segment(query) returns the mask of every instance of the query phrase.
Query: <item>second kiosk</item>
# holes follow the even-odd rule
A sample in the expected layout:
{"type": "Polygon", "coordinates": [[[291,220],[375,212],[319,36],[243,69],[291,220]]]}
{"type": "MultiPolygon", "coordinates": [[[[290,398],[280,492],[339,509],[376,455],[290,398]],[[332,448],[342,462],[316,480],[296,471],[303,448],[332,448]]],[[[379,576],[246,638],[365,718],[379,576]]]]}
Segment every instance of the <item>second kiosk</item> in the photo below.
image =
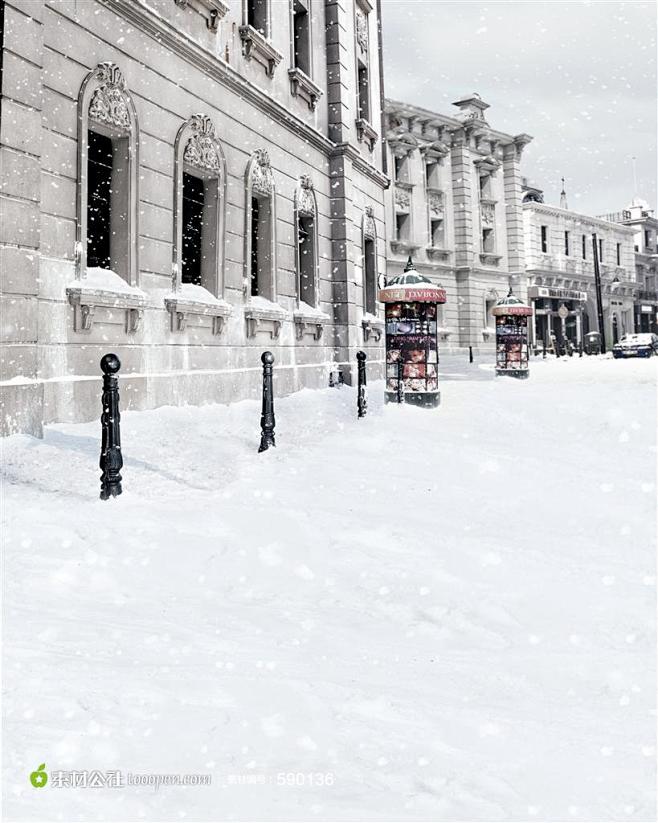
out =
{"type": "Polygon", "coordinates": [[[528,317],[532,315],[532,308],[515,296],[510,288],[508,295],[498,301],[491,311],[496,321],[496,374],[510,376],[523,379],[529,377],[528,364],[528,317]]]}
{"type": "Polygon", "coordinates": [[[417,272],[410,256],[403,274],[390,279],[385,287],[379,290],[379,300],[385,304],[386,372],[385,402],[405,402],[428,407],[439,406],[440,394],[438,388],[438,354],[437,305],[446,303],[446,291],[417,272]]]}

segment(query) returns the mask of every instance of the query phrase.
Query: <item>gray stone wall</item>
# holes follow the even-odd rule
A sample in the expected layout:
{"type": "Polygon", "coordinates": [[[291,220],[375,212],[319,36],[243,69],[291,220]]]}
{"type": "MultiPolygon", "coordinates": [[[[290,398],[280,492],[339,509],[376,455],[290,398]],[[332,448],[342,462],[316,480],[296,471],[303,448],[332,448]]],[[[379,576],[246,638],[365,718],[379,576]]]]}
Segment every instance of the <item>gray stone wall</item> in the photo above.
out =
{"type": "MultiPolygon", "coordinates": [[[[87,420],[99,415],[100,392],[99,359],[110,349],[122,359],[122,407],[149,408],[164,404],[223,402],[257,395],[260,389],[260,352],[271,348],[276,358],[275,382],[279,392],[326,385],[333,362],[352,359],[364,343],[373,362],[381,359],[382,343],[363,334],[362,226],[365,207],[371,208],[378,232],[378,269],[383,271],[385,250],[384,191],[380,146],[360,141],[356,126],[354,0],[316,0],[312,3],[313,81],[322,93],[314,108],[290,89],[290,20],[288,14],[273,13],[269,45],[281,55],[272,77],[260,58],[246,56],[241,36],[242,5],[233,1],[213,32],[206,21],[219,0],[191,0],[184,9],[172,0],[84,0],[7,0],[0,152],[2,156],[1,227],[3,335],[1,388],[3,432],[24,431],[39,435],[42,422],[87,420]],[[147,296],[142,318],[134,331],[126,330],[126,312],[120,307],[97,306],[89,331],[78,331],[66,289],[79,278],[79,210],[75,203],[81,171],[78,139],[79,95],[86,77],[102,62],[114,63],[122,72],[138,123],[137,286],[147,296]],[[175,329],[164,299],[172,291],[175,138],[182,123],[198,112],[211,118],[226,161],[224,291],[215,296],[229,303],[232,310],[220,334],[213,334],[211,316],[191,313],[183,330],[175,329]],[[267,321],[250,337],[245,316],[245,169],[255,149],[268,151],[274,178],[277,302],[284,314],[279,337],[267,321]],[[308,175],[313,184],[318,214],[319,307],[329,319],[319,340],[307,332],[300,338],[292,315],[297,306],[294,195],[301,175],[308,175]],[[325,26],[337,14],[338,24],[325,26]]],[[[371,107],[379,118],[375,11],[369,13],[373,89],[371,107]]]]}

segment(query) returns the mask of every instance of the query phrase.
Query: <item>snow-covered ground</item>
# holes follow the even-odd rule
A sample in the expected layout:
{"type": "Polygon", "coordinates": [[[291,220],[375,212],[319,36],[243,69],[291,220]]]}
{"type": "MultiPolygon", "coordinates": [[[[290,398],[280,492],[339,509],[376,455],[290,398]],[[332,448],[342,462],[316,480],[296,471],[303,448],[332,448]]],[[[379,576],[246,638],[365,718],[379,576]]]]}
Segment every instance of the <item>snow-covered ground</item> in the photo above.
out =
{"type": "Polygon", "coordinates": [[[51,426],[42,441],[17,436],[3,442],[5,503],[4,820],[198,820],[655,821],[655,660],[656,370],[653,362],[574,359],[531,363],[531,380],[494,379],[491,370],[448,359],[443,365],[441,409],[382,406],[382,384],[371,385],[369,416],[357,422],[352,388],[307,391],[277,401],[277,449],[258,455],[260,409],[255,402],[123,414],[124,495],[108,503],[98,500],[99,424],[51,426]],[[105,771],[212,774],[210,787],[53,788],[53,771],[98,769],[105,771]],[[44,762],[52,781],[46,788],[33,789],[28,775],[44,762]]]}

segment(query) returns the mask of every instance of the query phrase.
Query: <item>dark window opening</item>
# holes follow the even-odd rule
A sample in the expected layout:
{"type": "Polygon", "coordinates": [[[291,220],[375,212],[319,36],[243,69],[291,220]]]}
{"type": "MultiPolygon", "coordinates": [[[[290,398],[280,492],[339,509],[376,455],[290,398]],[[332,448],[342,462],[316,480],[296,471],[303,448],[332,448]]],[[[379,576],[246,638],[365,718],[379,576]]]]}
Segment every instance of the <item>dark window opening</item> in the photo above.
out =
{"type": "Polygon", "coordinates": [[[261,33],[264,37],[268,37],[268,27],[267,0],[248,0],[247,5],[247,20],[248,24],[261,33]]]}
{"type": "Polygon", "coordinates": [[[365,291],[365,311],[371,314],[375,314],[376,310],[376,290],[377,286],[375,242],[372,238],[367,238],[364,242],[365,291]]]}
{"type": "Polygon", "coordinates": [[[87,263],[89,267],[111,268],[111,208],[113,161],[113,145],[110,137],[88,130],[88,172],[87,221],[87,263]]]}
{"type": "Polygon", "coordinates": [[[396,214],[396,239],[399,240],[404,241],[409,239],[409,214],[396,214]]]}
{"type": "Polygon", "coordinates": [[[183,212],[182,235],[182,283],[202,284],[202,244],[204,205],[205,201],[203,180],[188,174],[183,173],[183,212]]]}
{"type": "Polygon", "coordinates": [[[493,229],[483,229],[482,234],[482,251],[490,253],[495,251],[495,238],[493,229]]]}
{"type": "Polygon", "coordinates": [[[569,231],[565,231],[564,234],[564,239],[565,255],[568,256],[570,255],[570,235],[569,231]]]}
{"type": "Polygon", "coordinates": [[[644,235],[644,244],[645,248],[650,248],[651,244],[651,236],[649,231],[645,230],[644,235]]]}
{"type": "Polygon", "coordinates": [[[541,253],[548,253],[548,226],[541,226],[541,253]]]}
{"type": "Polygon", "coordinates": [[[407,181],[407,168],[406,157],[401,157],[395,156],[394,160],[394,164],[395,180],[405,182],[407,181]]]}
{"type": "Polygon", "coordinates": [[[599,239],[598,243],[599,247],[599,262],[603,262],[603,240],[599,239]]]}
{"type": "Polygon", "coordinates": [[[310,77],[311,73],[310,62],[310,36],[309,17],[307,5],[307,0],[294,0],[294,4],[293,8],[294,14],[293,25],[294,47],[294,65],[310,77]]]}
{"type": "Polygon", "coordinates": [[[431,245],[435,248],[443,248],[444,242],[444,236],[443,219],[430,220],[431,245]]]}
{"type": "Polygon", "coordinates": [[[616,262],[619,267],[621,264],[621,244],[617,242],[616,247],[616,262]]]}
{"type": "Polygon", "coordinates": [[[315,222],[313,217],[308,215],[300,215],[298,219],[298,249],[299,271],[299,299],[310,306],[316,306],[315,280],[316,258],[315,251],[315,222]]]}
{"type": "Polygon", "coordinates": [[[491,189],[491,179],[490,175],[483,175],[479,177],[480,199],[491,199],[492,190],[491,189]]]}
{"type": "Polygon", "coordinates": [[[252,197],[251,202],[251,296],[259,296],[259,242],[260,220],[260,204],[257,198],[252,197]]]}
{"type": "Polygon", "coordinates": [[[425,169],[426,185],[429,187],[437,187],[438,163],[434,162],[429,162],[425,164],[425,169]]]}
{"type": "Polygon", "coordinates": [[[585,261],[587,258],[587,237],[586,235],[582,235],[582,257],[585,261]]]}
{"type": "Polygon", "coordinates": [[[369,86],[368,67],[359,62],[358,71],[358,96],[359,118],[369,121],[370,116],[369,99],[369,86]]]}

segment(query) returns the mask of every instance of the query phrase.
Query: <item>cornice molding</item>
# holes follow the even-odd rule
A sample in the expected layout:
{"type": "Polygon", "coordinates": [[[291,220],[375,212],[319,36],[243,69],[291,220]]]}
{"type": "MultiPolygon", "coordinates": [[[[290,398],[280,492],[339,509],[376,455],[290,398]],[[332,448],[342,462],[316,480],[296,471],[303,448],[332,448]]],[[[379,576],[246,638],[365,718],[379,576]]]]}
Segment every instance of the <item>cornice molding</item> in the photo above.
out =
{"type": "Polygon", "coordinates": [[[634,229],[619,223],[614,223],[594,217],[574,212],[557,207],[534,201],[526,201],[522,205],[524,211],[535,211],[541,214],[545,214],[557,217],[565,217],[583,224],[587,224],[604,228],[610,231],[618,231],[631,235],[635,233],[634,229]]]}
{"type": "Polygon", "coordinates": [[[267,94],[251,84],[232,67],[212,55],[184,33],[156,14],[137,0],[100,0],[101,3],[134,24],[139,30],[152,37],[165,47],[170,49],[206,74],[209,79],[221,83],[247,101],[266,112],[271,118],[288,129],[293,133],[301,136],[316,148],[330,154],[335,144],[303,120],[275,101],[267,94]]]}

